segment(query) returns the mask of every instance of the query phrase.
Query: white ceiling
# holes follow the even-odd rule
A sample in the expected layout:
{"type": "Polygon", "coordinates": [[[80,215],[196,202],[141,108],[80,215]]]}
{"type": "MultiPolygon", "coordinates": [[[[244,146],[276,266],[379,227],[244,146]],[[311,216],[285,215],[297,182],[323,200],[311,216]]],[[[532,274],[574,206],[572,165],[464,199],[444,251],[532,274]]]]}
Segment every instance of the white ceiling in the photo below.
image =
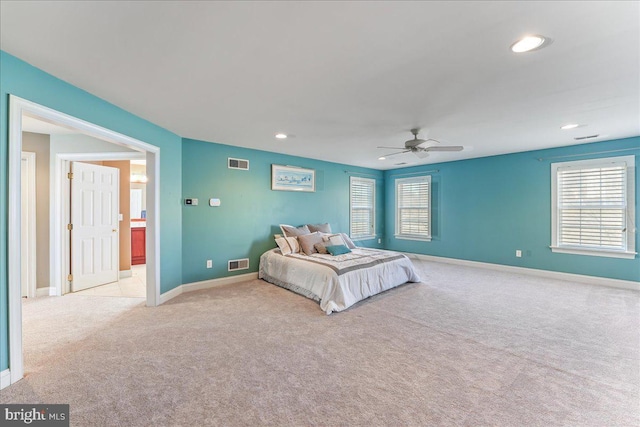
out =
{"type": "Polygon", "coordinates": [[[0,48],[13,55],[183,137],[388,170],[401,161],[413,165],[576,144],[573,137],[600,134],[595,141],[640,135],[640,1],[501,2],[283,2],[112,2],[72,1],[16,2],[0,1],[0,48]],[[427,135],[448,144],[466,146],[460,153],[434,153],[421,160],[410,153],[379,161],[378,156],[390,152],[376,146],[401,146],[414,126],[424,128],[421,138],[427,135]],[[508,49],[517,38],[530,33],[551,37],[554,43],[544,49],[516,55],[508,49]],[[563,132],[559,126],[572,122],[587,125],[563,132]],[[278,131],[296,135],[284,141],[273,138],[278,131]]]}

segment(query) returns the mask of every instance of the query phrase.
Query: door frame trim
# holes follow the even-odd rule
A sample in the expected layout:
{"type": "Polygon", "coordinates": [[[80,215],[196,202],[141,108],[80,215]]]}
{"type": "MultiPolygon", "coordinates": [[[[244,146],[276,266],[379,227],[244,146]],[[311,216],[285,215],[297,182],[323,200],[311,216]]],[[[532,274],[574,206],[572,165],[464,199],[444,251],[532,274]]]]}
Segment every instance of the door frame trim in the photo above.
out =
{"type": "Polygon", "coordinates": [[[36,152],[21,151],[21,161],[24,160],[28,163],[26,165],[28,178],[27,187],[27,194],[21,197],[28,197],[27,202],[30,212],[28,216],[26,227],[27,231],[27,271],[28,269],[27,297],[31,298],[36,296],[36,289],[37,285],[36,280],[36,206],[36,152]]]}
{"type": "Polygon", "coordinates": [[[131,148],[146,153],[148,183],[147,202],[147,227],[151,232],[147,234],[147,306],[158,306],[160,301],[160,148],[150,144],[13,95],[9,97],[8,192],[8,283],[9,322],[9,367],[12,384],[23,378],[24,372],[22,336],[21,267],[20,237],[21,233],[21,163],[22,141],[22,115],[24,114],[80,130],[81,132],[115,144],[131,148]]]}

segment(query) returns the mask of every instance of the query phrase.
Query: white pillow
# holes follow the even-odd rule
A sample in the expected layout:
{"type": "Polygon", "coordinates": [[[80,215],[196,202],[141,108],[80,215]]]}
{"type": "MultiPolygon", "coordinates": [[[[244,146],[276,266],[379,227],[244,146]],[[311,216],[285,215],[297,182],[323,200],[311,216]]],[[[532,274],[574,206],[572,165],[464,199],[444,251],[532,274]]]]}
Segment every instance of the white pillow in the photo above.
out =
{"type": "Polygon", "coordinates": [[[284,255],[288,255],[292,253],[289,244],[285,238],[281,237],[280,238],[276,238],[275,241],[279,248],[283,256],[284,255]]]}
{"type": "Polygon", "coordinates": [[[279,225],[283,235],[286,237],[298,236],[301,235],[310,234],[310,232],[307,226],[308,225],[299,226],[301,227],[296,227],[289,225],[283,224],[279,225]]]}
{"type": "Polygon", "coordinates": [[[297,237],[285,237],[285,238],[290,247],[291,251],[291,253],[300,253],[300,247],[299,242],[297,237]]]}
{"type": "Polygon", "coordinates": [[[298,241],[296,237],[280,237],[275,239],[275,241],[283,255],[288,255],[294,253],[300,253],[300,246],[298,241]]]}
{"type": "Polygon", "coordinates": [[[341,234],[334,234],[332,235],[327,235],[323,236],[323,240],[326,242],[330,242],[332,246],[333,245],[342,245],[347,246],[341,234]]]}
{"type": "Polygon", "coordinates": [[[340,235],[334,235],[329,238],[329,242],[330,241],[332,245],[344,245],[346,246],[345,242],[342,236],[340,235]]]}
{"type": "Polygon", "coordinates": [[[343,233],[340,233],[346,245],[349,249],[356,249],[356,246],[347,234],[343,233]]]}

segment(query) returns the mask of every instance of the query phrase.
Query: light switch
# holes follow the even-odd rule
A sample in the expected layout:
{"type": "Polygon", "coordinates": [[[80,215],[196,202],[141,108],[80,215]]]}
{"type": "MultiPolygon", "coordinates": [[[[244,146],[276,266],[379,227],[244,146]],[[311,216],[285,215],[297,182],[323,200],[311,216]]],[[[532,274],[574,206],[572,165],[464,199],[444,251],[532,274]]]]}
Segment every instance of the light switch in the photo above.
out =
{"type": "Polygon", "coordinates": [[[210,200],[209,198],[209,205],[212,207],[216,207],[221,205],[221,203],[220,199],[215,198],[211,198],[210,200]]]}

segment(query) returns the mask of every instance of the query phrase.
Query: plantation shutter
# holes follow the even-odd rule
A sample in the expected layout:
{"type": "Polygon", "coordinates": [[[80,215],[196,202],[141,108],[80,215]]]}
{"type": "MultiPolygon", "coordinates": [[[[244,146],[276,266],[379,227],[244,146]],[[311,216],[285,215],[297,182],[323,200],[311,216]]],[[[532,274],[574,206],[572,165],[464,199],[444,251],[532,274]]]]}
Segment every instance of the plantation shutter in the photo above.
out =
{"type": "Polygon", "coordinates": [[[557,187],[558,199],[557,203],[558,237],[558,246],[575,246],[611,250],[626,250],[627,246],[626,238],[627,182],[627,163],[618,161],[599,165],[591,165],[587,167],[558,167],[557,187]]]}
{"type": "Polygon", "coordinates": [[[375,196],[375,180],[366,178],[351,177],[350,194],[350,234],[352,238],[369,237],[375,236],[375,222],[374,218],[375,196]]]}
{"type": "Polygon", "coordinates": [[[427,240],[431,238],[430,217],[430,198],[431,176],[400,179],[396,180],[397,207],[397,213],[396,236],[401,237],[423,239],[427,240]]]}

